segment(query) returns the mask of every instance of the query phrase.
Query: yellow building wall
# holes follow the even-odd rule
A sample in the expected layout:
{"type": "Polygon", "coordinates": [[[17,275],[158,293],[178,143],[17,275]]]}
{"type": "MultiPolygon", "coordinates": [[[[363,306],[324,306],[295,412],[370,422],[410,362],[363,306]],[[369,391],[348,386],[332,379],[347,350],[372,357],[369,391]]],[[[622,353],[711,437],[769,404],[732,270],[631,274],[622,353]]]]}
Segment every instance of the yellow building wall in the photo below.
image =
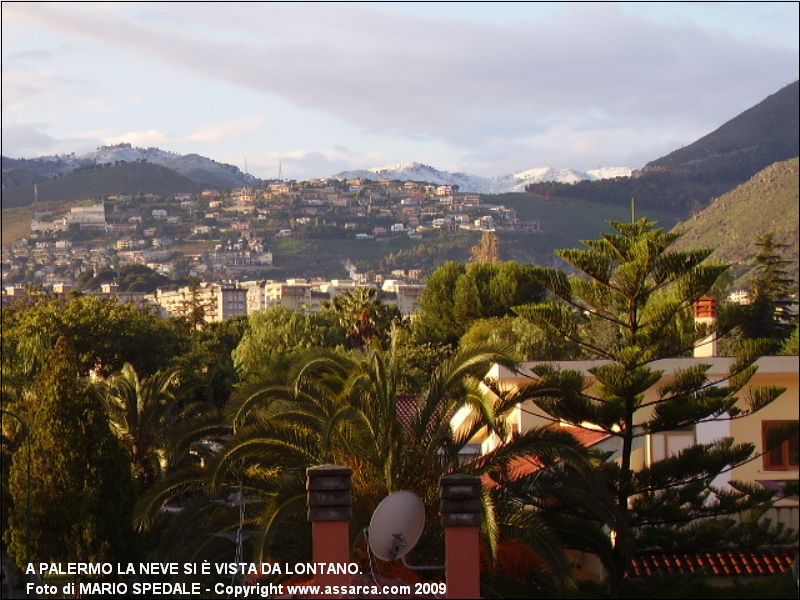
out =
{"type": "MultiPolygon", "coordinates": [[[[743,410],[748,388],[772,385],[785,388],[784,393],[771,404],[749,417],[729,421],[729,435],[740,443],[753,443],[756,447],[756,453],[762,453],[762,421],[773,420],[798,420],[800,391],[798,381],[798,357],[765,357],[759,361],[759,369],[746,387],[740,394],[740,406],[743,410]]],[[[699,359],[669,359],[657,362],[652,367],[666,371],[658,383],[645,393],[643,404],[657,399],[659,388],[671,380],[675,370],[700,362],[710,363],[709,378],[715,380],[725,378],[732,359],[707,357],[699,359]]],[[[798,470],[778,471],[766,471],[761,457],[735,468],[731,473],[731,479],[753,483],[760,480],[798,479],[798,470]]],[[[539,415],[543,412],[530,401],[522,404],[508,414],[507,419],[512,425],[513,430],[524,432],[536,427],[543,427],[553,422],[539,415]]],[[[651,462],[651,445],[650,435],[635,439],[631,467],[635,470],[643,468],[651,462]]],[[[504,389],[526,384],[530,378],[496,367],[490,375],[496,377],[500,388],[504,389]]],[[[563,369],[585,370],[596,364],[591,361],[555,362],[563,369]]],[[[636,413],[636,424],[647,421],[653,408],[646,408],[636,413]]],[[[587,390],[590,394],[596,386],[592,385],[587,390]]],[[[500,440],[489,441],[491,447],[500,440]]],[[[586,373],[587,381],[591,381],[591,375],[586,373]]]]}
{"type": "MultiPolygon", "coordinates": [[[[756,374],[752,383],[758,386],[773,385],[786,388],[785,392],[770,404],[753,415],[731,422],[731,434],[737,442],[748,442],[756,444],[756,453],[760,455],[763,451],[762,421],[791,420],[798,420],[799,403],[798,377],[796,373],[756,374]]],[[[775,480],[798,479],[798,469],[777,471],[764,469],[764,460],[760,457],[736,468],[731,473],[732,479],[741,481],[754,482],[758,480],[775,480]]],[[[796,361],[798,357],[786,357],[792,359],[796,361]]]]}

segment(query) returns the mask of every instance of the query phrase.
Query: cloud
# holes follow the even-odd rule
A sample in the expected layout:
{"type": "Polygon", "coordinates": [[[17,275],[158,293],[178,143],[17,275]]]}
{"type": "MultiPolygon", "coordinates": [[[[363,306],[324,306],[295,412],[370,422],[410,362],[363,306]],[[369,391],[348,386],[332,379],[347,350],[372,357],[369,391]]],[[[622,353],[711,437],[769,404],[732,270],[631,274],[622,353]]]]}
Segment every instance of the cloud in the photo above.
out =
{"type": "Polygon", "coordinates": [[[87,151],[99,145],[100,139],[100,132],[88,131],[64,138],[55,137],[44,132],[48,127],[48,123],[24,123],[6,125],[2,126],[2,144],[4,148],[4,153],[16,157],[25,157],[87,151]],[[9,153],[5,148],[14,149],[9,153]]]}
{"type": "Polygon", "coordinates": [[[19,102],[32,96],[46,95],[61,96],[69,93],[80,86],[87,83],[63,76],[52,69],[34,66],[10,66],[4,65],[2,75],[4,105],[9,98],[14,102],[19,102]]]}
{"type": "Polygon", "coordinates": [[[20,125],[10,125],[2,127],[2,146],[16,149],[20,156],[37,152],[46,151],[51,151],[57,144],[57,140],[51,136],[46,134],[41,131],[43,125],[38,123],[31,123],[20,125]]]}
{"type": "MultiPolygon", "coordinates": [[[[613,5],[564,5],[540,19],[481,23],[449,17],[425,17],[409,13],[386,14],[378,8],[343,5],[248,4],[232,7],[213,4],[74,5],[13,3],[4,7],[4,21],[36,24],[67,38],[159,61],[179,73],[191,70],[212,84],[224,82],[280,98],[295,106],[348,123],[366,135],[449,144],[470,163],[491,156],[508,164],[523,155],[526,163],[558,162],[575,167],[595,166],[611,147],[617,156],[630,156],[636,167],[657,156],[666,139],[679,146],[694,140],[798,77],[798,56],[794,49],[737,37],[677,19],[655,21],[613,5]]],[[[248,132],[241,120],[209,125],[187,135],[186,140],[209,145],[248,132]]],[[[301,163],[321,165],[340,160],[323,151],[308,151],[301,163]]]]}
{"type": "Polygon", "coordinates": [[[169,136],[160,130],[151,129],[140,131],[134,131],[118,135],[107,137],[103,140],[105,144],[110,144],[129,143],[135,146],[156,146],[164,143],[169,140],[169,136]]]}
{"type": "Polygon", "coordinates": [[[239,138],[245,135],[261,129],[265,125],[266,119],[260,116],[253,116],[231,121],[221,122],[208,125],[195,132],[189,134],[185,137],[186,141],[203,144],[213,144],[225,140],[239,138]]]}
{"type": "MultiPolygon", "coordinates": [[[[254,156],[248,157],[249,171],[262,178],[269,179],[277,178],[279,168],[284,179],[304,180],[329,175],[346,170],[361,168],[366,164],[371,164],[384,161],[383,155],[372,153],[364,154],[356,153],[343,146],[337,146],[329,149],[319,150],[310,150],[300,149],[270,152],[254,156]]],[[[225,162],[236,162],[234,158],[225,162]]]]}

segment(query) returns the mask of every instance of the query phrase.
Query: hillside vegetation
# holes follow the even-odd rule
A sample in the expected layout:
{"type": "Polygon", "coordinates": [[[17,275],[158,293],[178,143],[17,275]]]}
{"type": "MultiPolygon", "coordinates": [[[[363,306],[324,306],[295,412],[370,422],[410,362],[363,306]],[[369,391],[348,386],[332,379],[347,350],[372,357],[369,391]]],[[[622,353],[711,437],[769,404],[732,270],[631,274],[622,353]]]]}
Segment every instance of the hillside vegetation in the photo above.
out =
{"type": "Polygon", "coordinates": [[[745,277],[751,267],[756,251],[755,243],[758,237],[767,233],[774,233],[776,241],[789,245],[783,257],[793,262],[795,274],[798,269],[798,222],[799,216],[798,179],[798,158],[776,163],[762,170],[745,183],[713,201],[711,205],[694,217],[680,224],[675,230],[683,234],[677,245],[679,249],[716,248],[712,258],[732,264],[737,277],[745,277]]]}
{"type": "MultiPolygon", "coordinates": [[[[162,195],[199,191],[202,186],[185,177],[159,165],[143,162],[122,162],[108,166],[100,165],[88,166],[37,184],[39,201],[70,201],[89,198],[100,198],[115,194],[128,194],[151,193],[162,195]]],[[[33,185],[2,190],[2,208],[26,206],[31,206],[34,202],[33,185]]]]}

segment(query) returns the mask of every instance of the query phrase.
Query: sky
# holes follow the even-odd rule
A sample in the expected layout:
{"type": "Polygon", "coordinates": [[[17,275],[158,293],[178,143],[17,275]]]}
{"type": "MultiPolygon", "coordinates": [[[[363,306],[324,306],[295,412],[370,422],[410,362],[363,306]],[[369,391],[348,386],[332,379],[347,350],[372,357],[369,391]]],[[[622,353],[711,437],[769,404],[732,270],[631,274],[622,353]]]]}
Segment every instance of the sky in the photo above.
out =
{"type": "Polygon", "coordinates": [[[2,3],[2,155],[24,157],[90,151],[103,144],[125,142],[183,153],[193,152],[236,165],[261,178],[276,178],[280,164],[284,178],[301,179],[327,176],[343,170],[417,161],[442,169],[491,176],[547,165],[586,170],[602,166],[640,166],[695,140],[796,79],[799,71],[798,3],[408,3],[345,4],[159,3],[2,3]]]}

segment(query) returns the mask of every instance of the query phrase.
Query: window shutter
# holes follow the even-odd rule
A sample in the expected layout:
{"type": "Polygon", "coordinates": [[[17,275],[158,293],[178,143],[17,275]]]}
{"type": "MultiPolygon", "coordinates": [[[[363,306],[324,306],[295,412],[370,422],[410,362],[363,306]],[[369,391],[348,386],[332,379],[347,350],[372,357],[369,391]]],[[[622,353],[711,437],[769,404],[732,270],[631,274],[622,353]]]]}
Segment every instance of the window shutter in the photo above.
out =
{"type": "Polygon", "coordinates": [[[800,436],[796,430],[798,421],[763,421],[762,426],[762,445],[764,449],[763,462],[765,470],[778,470],[782,471],[793,470],[798,467],[798,455],[800,451],[800,436]],[[787,438],[787,428],[794,427],[795,431],[787,438]],[[775,440],[784,439],[775,447],[775,440]]]}
{"type": "Polygon", "coordinates": [[[798,456],[800,453],[800,432],[794,432],[786,443],[788,446],[788,464],[794,466],[798,466],[798,456]]]}
{"type": "Polygon", "coordinates": [[[784,444],[780,444],[770,449],[767,455],[768,459],[767,462],[769,467],[785,467],[783,450],[784,448],[784,444]]]}

